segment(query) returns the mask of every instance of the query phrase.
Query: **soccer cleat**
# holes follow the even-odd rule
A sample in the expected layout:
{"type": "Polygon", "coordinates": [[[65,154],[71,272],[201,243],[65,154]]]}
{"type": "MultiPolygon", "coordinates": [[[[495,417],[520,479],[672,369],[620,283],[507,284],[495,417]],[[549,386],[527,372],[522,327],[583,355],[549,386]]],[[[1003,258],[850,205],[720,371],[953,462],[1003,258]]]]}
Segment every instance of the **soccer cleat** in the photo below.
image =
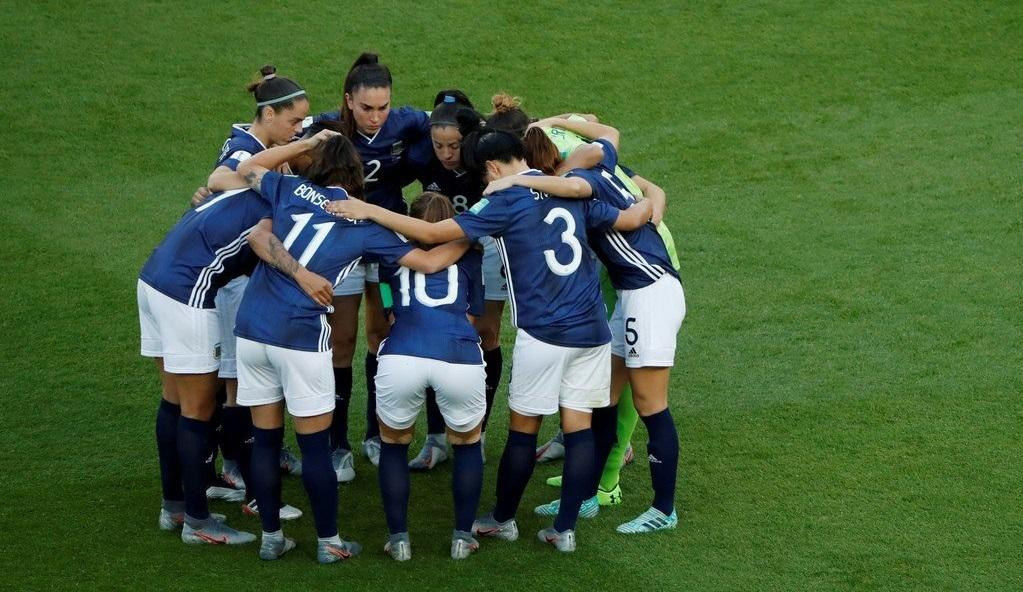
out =
{"type": "MultiPolygon", "coordinates": [[[[580,508],[579,517],[586,518],[591,518],[598,515],[600,507],[597,497],[595,496],[588,499],[584,500],[580,508]]],[[[543,516],[556,516],[560,508],[560,498],[548,503],[538,506],[534,508],[534,513],[543,516]]]]}
{"type": "Polygon", "coordinates": [[[219,476],[217,476],[206,490],[206,495],[208,499],[218,499],[231,502],[238,502],[245,500],[245,489],[237,489],[228,482],[219,476]]]}
{"type": "Polygon", "coordinates": [[[247,532],[239,531],[226,525],[226,523],[210,518],[202,522],[196,527],[189,525],[187,519],[182,526],[181,539],[185,544],[246,544],[256,540],[255,535],[247,532]]]}
{"type": "Polygon", "coordinates": [[[570,529],[563,532],[559,532],[552,527],[538,531],[537,538],[542,542],[553,545],[559,551],[565,553],[574,552],[576,548],[575,533],[570,529]]]}
{"type": "Polygon", "coordinates": [[[596,497],[600,506],[612,506],[621,504],[623,499],[622,491],[620,485],[617,485],[609,491],[599,487],[598,488],[596,497]]]}
{"type": "Polygon", "coordinates": [[[409,469],[416,470],[429,470],[449,459],[447,448],[445,435],[441,434],[439,435],[428,435],[420,452],[408,464],[409,469]]]}
{"type": "Polygon", "coordinates": [[[489,514],[478,519],[473,523],[472,530],[472,534],[476,536],[483,536],[496,538],[507,541],[515,541],[518,537],[518,532],[517,525],[514,518],[508,520],[504,522],[498,522],[493,518],[493,514],[489,514]]]}
{"type": "Polygon", "coordinates": [[[226,484],[235,489],[244,491],[246,489],[246,485],[243,479],[236,461],[232,461],[224,460],[221,478],[226,484]]]}
{"type": "Polygon", "coordinates": [[[558,459],[563,458],[565,453],[563,432],[559,430],[550,440],[536,449],[536,462],[541,463],[547,462],[558,459]]]}
{"type": "Polygon", "coordinates": [[[390,555],[393,560],[401,562],[410,560],[412,555],[410,542],[408,532],[394,534],[390,535],[388,540],[385,544],[384,551],[390,555]]]}
{"type": "Polygon", "coordinates": [[[275,560],[296,547],[295,541],[284,536],[281,530],[275,533],[262,533],[259,557],[264,560],[275,560]]]}
{"type": "Polygon", "coordinates": [[[452,559],[460,560],[468,558],[471,554],[477,551],[479,547],[478,541],[471,536],[470,533],[455,530],[453,534],[451,544],[451,555],[452,559]]]}
{"type": "Polygon", "coordinates": [[[282,447],[280,454],[280,466],[282,470],[294,476],[301,476],[302,472],[302,467],[301,460],[286,447],[282,447]]]}
{"type": "MultiPolygon", "coordinates": [[[[174,531],[183,527],[184,521],[184,512],[171,512],[165,509],[161,509],[158,520],[158,525],[161,530],[168,531],[174,531]]],[[[224,514],[210,512],[210,518],[217,521],[224,522],[227,520],[224,514]]]]}
{"type": "Polygon", "coordinates": [[[320,564],[328,564],[338,562],[358,555],[361,551],[361,545],[353,541],[346,541],[339,538],[334,541],[318,541],[317,558],[320,564]]]}
{"type": "Polygon", "coordinates": [[[548,478],[546,481],[546,485],[554,487],[559,488],[562,486],[562,475],[556,475],[558,476],[548,478]]]}
{"type": "Polygon", "coordinates": [[[381,442],[379,437],[373,437],[363,442],[363,452],[367,459],[375,466],[379,466],[380,451],[381,447],[381,442]]]}
{"type": "Polygon", "coordinates": [[[627,534],[647,533],[652,532],[675,529],[678,521],[676,511],[672,511],[671,515],[666,515],[656,508],[651,507],[636,518],[626,523],[619,525],[616,530],[620,533],[627,534]]]}
{"type": "Polygon", "coordinates": [[[346,449],[338,448],[332,452],[332,462],[338,483],[347,483],[355,480],[354,457],[351,451],[346,449]]]}
{"type": "Polygon", "coordinates": [[[634,460],[634,451],[633,447],[630,443],[626,450],[622,460],[621,466],[623,467],[628,464],[632,463],[634,460]]]}
{"type": "MultiPolygon", "coordinates": [[[[279,518],[282,520],[295,520],[299,518],[303,515],[303,512],[297,508],[283,503],[279,511],[279,518]]],[[[242,512],[247,515],[252,516],[259,516],[259,509],[255,498],[246,504],[242,504],[242,512]]]]}

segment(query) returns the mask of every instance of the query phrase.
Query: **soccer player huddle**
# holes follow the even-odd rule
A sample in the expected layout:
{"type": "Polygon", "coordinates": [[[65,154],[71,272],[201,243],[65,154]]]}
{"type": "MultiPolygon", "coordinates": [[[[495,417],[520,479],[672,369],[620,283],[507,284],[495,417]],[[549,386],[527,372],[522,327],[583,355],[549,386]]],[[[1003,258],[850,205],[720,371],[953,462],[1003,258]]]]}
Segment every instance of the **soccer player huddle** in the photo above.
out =
{"type": "Polygon", "coordinates": [[[618,470],[631,456],[630,435],[640,419],[646,425],[653,500],[649,509],[616,528],[620,534],[674,529],[678,438],[668,405],[669,376],[685,306],[672,239],[662,222],[665,192],[618,162],[619,132],[591,115],[564,115],[534,120],[508,95],[495,95],[492,114],[481,114],[461,90],[442,90],[429,111],[391,106],[392,75],[375,54],[361,54],[345,77],[340,109],[310,117],[310,98],[299,84],[266,65],[249,89],[257,104],[253,122],[234,125],[207,183],[145,263],[137,285],[142,356],[155,358],[163,386],[156,427],[163,499],[158,525],[191,544],[243,544],[257,539],[209,511],[209,497],[244,502],[243,511],[261,520],[260,558],[272,561],[295,547],[280,525],[302,512],[281,499],[282,473],[301,474],[316,525],[318,561],[329,564],[358,555],[362,545],[339,537],[337,485],[356,478],[348,422],[360,306],[365,303],[367,427],[361,450],[376,468],[389,536],[383,550],[398,561],[412,557],[407,520],[411,469],[428,470],[451,459],[454,513],[450,556],[462,560],[479,549],[478,537],[517,539],[516,513],[536,463],[564,457],[560,498],[533,510],[554,520],[536,536],[564,553],[575,550],[577,521],[622,501],[618,470]],[[507,398],[510,419],[491,511],[479,515],[485,456],[485,434],[504,366],[499,334],[506,300],[516,333],[507,398]],[[421,453],[408,460],[416,418],[425,406],[428,434],[421,453]],[[552,441],[537,447],[541,419],[559,413],[561,429],[552,441]],[[285,410],[291,416],[301,460],[283,446],[285,410]],[[402,189],[417,181],[424,191],[407,204],[402,189]],[[213,469],[218,446],[224,457],[221,475],[213,469]]]}

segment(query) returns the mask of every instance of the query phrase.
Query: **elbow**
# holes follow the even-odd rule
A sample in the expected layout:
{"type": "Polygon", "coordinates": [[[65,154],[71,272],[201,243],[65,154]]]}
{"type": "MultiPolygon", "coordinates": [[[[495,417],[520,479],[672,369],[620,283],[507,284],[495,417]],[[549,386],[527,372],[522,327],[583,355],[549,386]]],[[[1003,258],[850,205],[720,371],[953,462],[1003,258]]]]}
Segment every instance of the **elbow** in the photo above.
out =
{"type": "Polygon", "coordinates": [[[574,179],[573,193],[574,197],[581,198],[586,198],[592,196],[592,190],[588,183],[579,178],[574,179]]]}

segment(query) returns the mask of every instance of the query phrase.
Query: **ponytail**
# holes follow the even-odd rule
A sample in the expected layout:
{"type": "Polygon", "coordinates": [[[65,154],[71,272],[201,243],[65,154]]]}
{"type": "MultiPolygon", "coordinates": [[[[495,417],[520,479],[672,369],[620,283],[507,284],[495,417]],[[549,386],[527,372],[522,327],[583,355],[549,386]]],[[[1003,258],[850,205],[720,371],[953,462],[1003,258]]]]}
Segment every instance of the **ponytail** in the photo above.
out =
{"type": "Polygon", "coordinates": [[[299,100],[307,100],[305,91],[298,84],[291,80],[277,75],[275,66],[268,64],[260,68],[259,77],[246,87],[247,91],[254,96],[256,103],[256,119],[262,119],[262,108],[269,106],[277,113],[294,106],[295,102],[299,100]]]}
{"type": "MultiPolygon", "coordinates": [[[[345,78],[342,90],[344,95],[352,96],[357,89],[364,88],[390,88],[392,84],[391,74],[387,66],[379,63],[379,55],[374,53],[364,52],[354,61],[345,78]]],[[[348,107],[348,101],[343,97],[340,109],[340,120],[347,136],[352,138],[357,130],[353,115],[348,107]]]]}

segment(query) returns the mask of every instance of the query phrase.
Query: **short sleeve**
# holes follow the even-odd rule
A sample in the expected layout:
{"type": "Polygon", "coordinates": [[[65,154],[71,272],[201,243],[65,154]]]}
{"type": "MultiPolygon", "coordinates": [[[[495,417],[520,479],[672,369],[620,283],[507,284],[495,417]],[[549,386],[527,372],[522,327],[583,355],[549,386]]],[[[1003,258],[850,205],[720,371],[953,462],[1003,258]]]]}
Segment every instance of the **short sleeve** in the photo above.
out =
{"type": "Polygon", "coordinates": [[[618,164],[618,152],[612,143],[604,139],[599,139],[593,142],[593,144],[598,145],[603,149],[603,155],[599,165],[609,170],[613,171],[618,164]]]}
{"type": "Polygon", "coordinates": [[[468,292],[467,290],[468,313],[475,316],[483,316],[485,310],[484,297],[485,293],[482,266],[482,255],[478,249],[474,247],[461,259],[469,279],[468,292]]]}
{"type": "Polygon", "coordinates": [[[402,131],[403,138],[412,140],[416,140],[429,135],[430,129],[429,116],[425,111],[421,111],[410,107],[402,107],[400,111],[405,121],[402,131]]]}
{"type": "Polygon", "coordinates": [[[243,162],[252,156],[252,153],[245,150],[235,150],[219,163],[218,166],[226,166],[231,170],[236,172],[240,163],[243,162]]]}
{"type": "Polygon", "coordinates": [[[507,200],[501,199],[489,199],[484,197],[467,211],[454,217],[454,221],[460,226],[467,237],[473,241],[485,236],[500,236],[512,222],[510,209],[507,204],[507,200]]]}
{"type": "Polygon", "coordinates": [[[605,231],[611,228],[617,220],[620,213],[620,210],[596,199],[586,200],[584,205],[587,229],[591,231],[605,231]]]}
{"type": "Polygon", "coordinates": [[[399,260],[415,248],[415,247],[397,233],[375,224],[371,223],[363,246],[364,258],[367,262],[377,262],[388,265],[397,265],[399,260]]]}
{"type": "Polygon", "coordinates": [[[260,185],[259,192],[263,197],[269,201],[272,206],[276,207],[280,200],[280,194],[287,189],[282,188],[282,182],[286,176],[274,171],[267,171],[262,177],[260,185]]]}

